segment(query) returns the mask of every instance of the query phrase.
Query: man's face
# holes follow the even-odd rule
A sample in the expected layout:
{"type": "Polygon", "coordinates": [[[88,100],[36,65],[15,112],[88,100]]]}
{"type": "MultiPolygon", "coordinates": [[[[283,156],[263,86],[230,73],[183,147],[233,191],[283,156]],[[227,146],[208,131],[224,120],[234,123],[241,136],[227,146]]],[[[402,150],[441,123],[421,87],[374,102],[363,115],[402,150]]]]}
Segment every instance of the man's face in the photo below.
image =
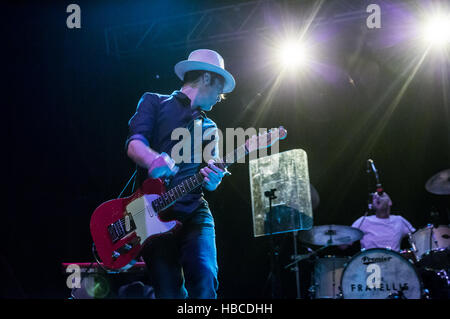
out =
{"type": "Polygon", "coordinates": [[[383,192],[381,196],[376,193],[373,194],[373,206],[375,210],[385,210],[389,207],[392,206],[392,202],[389,196],[384,192],[383,192]]]}
{"type": "Polygon", "coordinates": [[[224,86],[223,81],[215,77],[213,77],[209,74],[205,74],[203,78],[202,84],[200,90],[201,95],[200,104],[201,109],[205,111],[210,111],[215,104],[221,100],[220,96],[223,91],[224,86]]]}

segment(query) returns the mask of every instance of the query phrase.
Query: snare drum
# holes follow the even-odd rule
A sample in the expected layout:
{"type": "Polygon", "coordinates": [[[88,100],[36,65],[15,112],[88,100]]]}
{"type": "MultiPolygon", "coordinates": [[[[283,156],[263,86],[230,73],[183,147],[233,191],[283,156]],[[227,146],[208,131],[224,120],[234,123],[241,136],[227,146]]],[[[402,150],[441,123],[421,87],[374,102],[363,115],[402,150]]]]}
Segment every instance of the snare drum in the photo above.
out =
{"type": "Polygon", "coordinates": [[[450,230],[449,226],[441,225],[436,228],[434,228],[431,224],[426,227],[418,230],[412,234],[411,234],[409,239],[411,245],[414,249],[415,254],[418,261],[427,253],[433,250],[442,250],[450,247],[450,230]]]}
{"type": "Polygon", "coordinates": [[[402,295],[407,299],[420,299],[422,295],[422,284],[417,272],[413,264],[398,253],[389,249],[375,248],[362,251],[353,256],[344,269],[341,281],[341,286],[344,299],[385,299],[402,295]]]}
{"type": "Polygon", "coordinates": [[[339,297],[341,292],[340,287],[341,278],[342,274],[345,264],[349,261],[350,257],[344,257],[327,256],[320,258],[316,259],[314,267],[314,275],[313,279],[314,293],[314,297],[317,299],[321,299],[328,298],[335,299],[339,297]]]}

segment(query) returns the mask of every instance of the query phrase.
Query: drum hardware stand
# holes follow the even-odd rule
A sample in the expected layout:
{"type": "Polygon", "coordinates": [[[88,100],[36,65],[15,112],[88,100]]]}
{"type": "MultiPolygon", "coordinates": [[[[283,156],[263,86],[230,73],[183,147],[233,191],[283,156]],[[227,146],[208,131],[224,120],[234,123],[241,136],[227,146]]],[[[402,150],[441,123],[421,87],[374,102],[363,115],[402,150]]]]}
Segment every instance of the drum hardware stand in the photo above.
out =
{"type": "Polygon", "coordinates": [[[299,262],[303,260],[311,257],[312,256],[316,256],[318,252],[319,252],[330,246],[332,246],[331,245],[327,243],[327,244],[314,251],[310,252],[309,254],[303,255],[299,255],[299,257],[297,257],[297,259],[292,262],[284,267],[286,269],[294,264],[299,262]]]}
{"type": "Polygon", "coordinates": [[[316,250],[311,252],[311,253],[304,255],[299,255],[296,260],[295,260],[284,267],[286,269],[294,264],[299,262],[303,260],[311,257],[317,255],[317,253],[330,246],[331,245],[327,245],[329,244],[325,245],[316,250]]]}
{"type": "Polygon", "coordinates": [[[412,234],[413,233],[408,233],[409,242],[411,246],[413,253],[416,254],[417,252],[418,251],[413,239],[412,234]]]}
{"type": "MultiPolygon", "coordinates": [[[[293,232],[294,248],[294,255],[291,255],[291,259],[295,261],[289,264],[284,267],[286,269],[290,267],[291,265],[296,264],[296,265],[289,270],[294,271],[296,272],[296,279],[297,295],[297,299],[302,299],[301,295],[300,284],[300,268],[298,262],[311,256],[314,255],[314,251],[307,247],[307,248],[310,253],[308,254],[302,255],[298,255],[297,242],[298,238],[298,231],[294,231],[296,232],[293,232]]],[[[310,287],[309,292],[309,293],[313,292],[310,287]]]]}
{"type": "Polygon", "coordinates": [[[385,299],[407,299],[403,293],[404,288],[402,286],[398,292],[389,294],[389,296],[385,299]]]}
{"type": "Polygon", "coordinates": [[[316,290],[316,286],[317,286],[315,281],[314,274],[314,269],[310,274],[310,281],[311,285],[308,290],[308,295],[309,299],[313,299],[315,298],[316,290]]]}
{"type": "Polygon", "coordinates": [[[430,224],[430,229],[429,244],[429,248],[431,252],[433,249],[433,226],[434,225],[430,224]]]}
{"type": "MultiPolygon", "coordinates": [[[[336,262],[337,261],[333,260],[333,265],[332,278],[333,294],[335,294],[336,282],[336,262]]],[[[337,295],[333,295],[334,299],[336,296],[337,295]]]]}
{"type": "Polygon", "coordinates": [[[270,279],[271,283],[271,297],[274,298],[281,297],[279,284],[279,279],[280,279],[278,271],[278,259],[279,255],[278,250],[273,237],[273,232],[272,228],[274,224],[273,221],[274,217],[272,213],[272,200],[277,198],[275,194],[276,189],[272,189],[269,191],[265,191],[264,194],[265,197],[269,198],[269,209],[270,223],[269,221],[270,229],[270,243],[271,257],[270,272],[267,279],[266,284],[270,279]]]}
{"type": "Polygon", "coordinates": [[[438,246],[438,243],[434,235],[433,229],[434,230],[438,225],[438,221],[439,215],[437,212],[431,211],[430,213],[430,217],[431,223],[429,224],[430,228],[430,233],[429,244],[430,250],[433,250],[433,241],[435,245],[438,246]]]}
{"type": "MultiPolygon", "coordinates": [[[[299,264],[297,263],[291,270],[295,271],[296,278],[297,298],[297,299],[301,299],[300,284],[300,273],[299,264]]],[[[298,231],[294,231],[293,234],[294,253],[295,254],[290,257],[295,260],[296,260],[298,255],[297,252],[297,241],[298,231]]]]}
{"type": "MultiPolygon", "coordinates": [[[[309,254],[301,255],[297,255],[296,244],[295,242],[294,245],[294,256],[290,256],[295,260],[283,267],[286,269],[290,267],[295,264],[297,265],[290,270],[296,271],[297,287],[297,295],[298,299],[301,299],[300,291],[299,274],[300,272],[298,263],[303,260],[311,258],[312,256],[316,256],[319,252],[326,248],[330,246],[329,244],[325,245],[314,251],[309,248],[307,249],[311,252],[309,254]]],[[[315,292],[315,285],[313,276],[311,281],[313,282],[313,283],[309,289],[308,288],[309,298],[313,296],[315,292]]],[[[294,235],[294,240],[296,240],[296,238],[297,234],[294,235]]]]}
{"type": "Polygon", "coordinates": [[[343,291],[341,286],[340,285],[338,286],[339,292],[337,295],[337,299],[343,299],[343,291]]]}

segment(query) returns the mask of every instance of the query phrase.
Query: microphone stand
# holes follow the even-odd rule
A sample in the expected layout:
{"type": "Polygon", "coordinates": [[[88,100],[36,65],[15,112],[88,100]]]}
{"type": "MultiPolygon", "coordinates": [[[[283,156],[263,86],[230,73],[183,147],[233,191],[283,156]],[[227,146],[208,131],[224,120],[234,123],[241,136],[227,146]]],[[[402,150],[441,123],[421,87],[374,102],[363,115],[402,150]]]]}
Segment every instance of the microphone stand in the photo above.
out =
{"type": "Polygon", "coordinates": [[[370,161],[372,160],[368,160],[367,165],[367,181],[368,193],[367,210],[365,214],[366,217],[368,214],[373,212],[373,208],[372,204],[373,200],[373,196],[371,192],[371,188],[370,173],[370,161]]]}
{"type": "Polygon", "coordinates": [[[269,231],[270,239],[271,261],[270,268],[271,269],[267,280],[271,279],[271,297],[274,298],[280,297],[279,294],[279,288],[277,284],[277,279],[279,279],[278,272],[278,266],[277,268],[278,260],[278,253],[277,248],[274,241],[273,234],[274,218],[272,208],[272,200],[277,198],[275,194],[276,189],[272,189],[264,193],[265,197],[269,197],[269,223],[270,227],[269,231]]]}
{"type": "MultiPolygon", "coordinates": [[[[300,282],[300,271],[298,263],[293,270],[295,271],[296,279],[297,297],[297,299],[301,299],[300,282]]],[[[293,234],[293,238],[294,252],[293,259],[296,260],[298,255],[297,252],[298,252],[297,247],[297,239],[298,231],[294,231],[293,234]]]]}

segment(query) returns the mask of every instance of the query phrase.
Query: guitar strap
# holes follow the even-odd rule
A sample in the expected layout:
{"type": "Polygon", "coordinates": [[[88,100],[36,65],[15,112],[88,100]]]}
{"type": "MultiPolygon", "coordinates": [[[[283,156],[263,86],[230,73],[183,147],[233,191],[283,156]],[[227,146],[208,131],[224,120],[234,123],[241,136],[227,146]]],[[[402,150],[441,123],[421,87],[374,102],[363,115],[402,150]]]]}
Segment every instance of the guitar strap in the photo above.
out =
{"type": "MultiPolygon", "coordinates": [[[[192,119],[183,127],[185,128],[190,132],[192,133],[194,128],[195,122],[198,120],[200,120],[199,126],[201,126],[202,128],[202,135],[203,137],[203,122],[206,117],[206,114],[202,111],[198,109],[195,109],[192,113],[192,119]]],[[[172,179],[171,177],[164,179],[165,186],[168,187],[172,179]]]]}

